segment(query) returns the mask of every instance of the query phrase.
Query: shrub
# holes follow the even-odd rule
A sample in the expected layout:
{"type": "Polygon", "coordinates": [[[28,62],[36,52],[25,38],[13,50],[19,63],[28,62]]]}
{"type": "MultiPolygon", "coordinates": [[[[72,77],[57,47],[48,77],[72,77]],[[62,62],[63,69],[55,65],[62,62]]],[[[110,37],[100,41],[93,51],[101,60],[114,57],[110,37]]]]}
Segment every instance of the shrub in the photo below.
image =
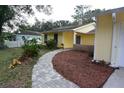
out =
{"type": "Polygon", "coordinates": [[[61,44],[61,48],[64,48],[64,44],[62,42],[61,44]]]}
{"type": "Polygon", "coordinates": [[[24,53],[22,54],[28,57],[34,57],[38,56],[39,49],[37,43],[36,39],[33,39],[29,41],[26,40],[24,45],[21,47],[24,49],[24,53]]]}
{"type": "Polygon", "coordinates": [[[46,45],[39,44],[37,45],[39,49],[46,49],[47,48],[46,45]]]}
{"type": "Polygon", "coordinates": [[[12,33],[8,32],[4,32],[3,34],[2,32],[2,36],[3,36],[5,40],[14,41],[16,40],[16,35],[12,33]]]}
{"type": "Polygon", "coordinates": [[[52,49],[53,49],[57,48],[56,43],[52,38],[51,40],[49,40],[46,42],[47,48],[52,49]]]}

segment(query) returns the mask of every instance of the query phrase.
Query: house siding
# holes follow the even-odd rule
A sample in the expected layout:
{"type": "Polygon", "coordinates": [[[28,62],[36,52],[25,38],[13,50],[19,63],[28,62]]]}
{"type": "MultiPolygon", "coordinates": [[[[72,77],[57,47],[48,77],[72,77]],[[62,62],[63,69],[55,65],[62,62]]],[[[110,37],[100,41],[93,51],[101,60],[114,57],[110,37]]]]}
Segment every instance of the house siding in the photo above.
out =
{"type": "Polygon", "coordinates": [[[115,22],[119,23],[124,22],[124,12],[120,12],[116,14],[116,19],[117,21],[115,22]]]}
{"type": "Polygon", "coordinates": [[[82,43],[80,44],[85,45],[94,45],[94,41],[95,35],[93,34],[83,34],[81,37],[82,41],[81,39],[82,43]]]}
{"type": "MultiPolygon", "coordinates": [[[[58,45],[56,46],[61,47],[62,41],[62,32],[58,33],[58,45]]],[[[54,33],[48,33],[47,36],[48,34],[48,39],[47,40],[55,39],[54,38],[54,33]]]]}
{"type": "Polygon", "coordinates": [[[76,43],[76,36],[78,33],[81,37],[81,45],[80,43],[81,47],[83,45],[89,45],[87,46],[92,45],[94,45],[94,34],[86,34],[90,31],[93,31],[95,28],[95,23],[92,23],[87,25],[79,27],[78,27],[72,30],[73,29],[69,30],[71,29],[65,31],[64,33],[64,31],[62,32],[57,31],[59,32],[55,31],[57,32],[55,32],[54,31],[43,33],[49,35],[47,36],[47,40],[54,39],[54,33],[59,33],[58,34],[58,47],[62,47],[61,43],[62,44],[64,44],[64,48],[73,48],[73,47],[76,43]]]}
{"type": "Polygon", "coordinates": [[[73,48],[73,36],[74,32],[63,32],[63,36],[64,48],[73,48]]]}
{"type": "Polygon", "coordinates": [[[105,14],[107,15],[98,16],[97,19],[97,27],[95,37],[95,54],[94,59],[97,60],[103,60],[107,62],[110,62],[111,60],[111,56],[112,42],[112,37],[113,27],[112,18],[112,14],[105,14]]]}
{"type": "Polygon", "coordinates": [[[49,33],[47,34],[48,36],[48,40],[54,39],[54,33],[49,33]]]}
{"type": "Polygon", "coordinates": [[[61,44],[63,43],[62,40],[62,32],[58,33],[58,47],[62,47],[61,44]]]}

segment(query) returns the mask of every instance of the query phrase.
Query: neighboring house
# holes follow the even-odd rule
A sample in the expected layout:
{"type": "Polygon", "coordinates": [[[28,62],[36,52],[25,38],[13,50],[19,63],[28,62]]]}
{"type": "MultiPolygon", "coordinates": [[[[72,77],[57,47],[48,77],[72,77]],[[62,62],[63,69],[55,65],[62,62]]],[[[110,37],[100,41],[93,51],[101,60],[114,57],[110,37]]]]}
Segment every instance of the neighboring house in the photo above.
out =
{"type": "Polygon", "coordinates": [[[49,39],[53,39],[55,40],[58,47],[62,47],[62,44],[64,48],[73,48],[74,45],[82,45],[80,46],[87,45],[92,45],[93,47],[94,43],[94,35],[95,27],[95,23],[91,23],[83,26],[78,26],[72,27],[72,26],[57,28],[50,31],[46,31],[42,32],[44,35],[44,41],[51,40],[49,39]]]}
{"type": "Polygon", "coordinates": [[[124,67],[124,7],[121,8],[113,9],[112,9],[104,12],[96,16],[97,23],[96,24],[95,41],[94,48],[95,46],[94,55],[94,60],[103,60],[107,62],[107,63],[111,63],[112,66],[117,66],[124,67]]]}
{"type": "Polygon", "coordinates": [[[27,40],[32,40],[34,37],[36,39],[38,44],[44,43],[43,42],[44,40],[42,39],[44,39],[42,34],[40,32],[32,31],[26,31],[24,32],[20,32],[22,33],[15,34],[15,39],[10,41],[9,40],[5,40],[5,45],[8,45],[6,46],[10,48],[17,47],[22,47],[20,46],[24,45],[23,37],[24,38],[27,40]]]}
{"type": "Polygon", "coordinates": [[[32,31],[26,31],[16,34],[16,41],[23,41],[23,38],[27,39],[25,40],[30,40],[35,39],[39,42],[43,42],[43,37],[41,33],[40,32],[32,31]]]}

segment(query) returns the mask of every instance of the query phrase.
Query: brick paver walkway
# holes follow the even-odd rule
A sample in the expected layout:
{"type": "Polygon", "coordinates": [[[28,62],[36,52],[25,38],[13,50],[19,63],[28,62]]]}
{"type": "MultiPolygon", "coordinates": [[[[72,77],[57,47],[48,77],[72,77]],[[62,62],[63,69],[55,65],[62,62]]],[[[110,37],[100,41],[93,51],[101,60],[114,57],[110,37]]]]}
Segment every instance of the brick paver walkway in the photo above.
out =
{"type": "Polygon", "coordinates": [[[66,51],[68,50],[64,50],[60,49],[61,50],[56,50],[48,53],[42,56],[34,67],[33,69],[32,76],[32,87],[35,88],[79,88],[77,85],[70,81],[65,79],[66,78],[64,78],[53,69],[52,60],[53,57],[58,53],[62,51],[66,51]]]}

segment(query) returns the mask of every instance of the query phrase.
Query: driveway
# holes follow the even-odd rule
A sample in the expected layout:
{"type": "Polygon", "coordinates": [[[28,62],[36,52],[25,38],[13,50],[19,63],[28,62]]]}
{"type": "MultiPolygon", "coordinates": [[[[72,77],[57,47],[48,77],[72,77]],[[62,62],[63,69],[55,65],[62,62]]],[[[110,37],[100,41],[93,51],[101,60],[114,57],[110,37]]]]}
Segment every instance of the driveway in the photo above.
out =
{"type": "Polygon", "coordinates": [[[54,56],[58,53],[62,51],[66,51],[68,50],[59,49],[61,50],[56,50],[48,53],[42,56],[34,67],[33,69],[32,78],[32,87],[35,88],[78,88],[78,86],[72,82],[65,79],[53,69],[52,60],[54,56]]]}
{"type": "Polygon", "coordinates": [[[103,88],[124,88],[124,68],[119,68],[121,69],[114,70],[116,71],[112,74],[104,85],[103,88]]]}

